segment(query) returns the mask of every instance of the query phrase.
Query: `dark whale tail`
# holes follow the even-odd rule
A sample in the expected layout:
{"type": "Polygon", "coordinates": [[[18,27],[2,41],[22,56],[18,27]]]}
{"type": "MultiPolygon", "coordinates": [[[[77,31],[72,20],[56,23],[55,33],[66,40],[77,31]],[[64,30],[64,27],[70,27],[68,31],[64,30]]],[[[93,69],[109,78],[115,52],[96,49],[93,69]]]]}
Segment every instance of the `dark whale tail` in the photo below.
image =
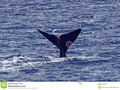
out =
{"type": "Polygon", "coordinates": [[[78,29],[74,31],[67,34],[64,34],[59,37],[54,36],[56,35],[51,35],[38,29],[38,31],[50,41],[60,49],[60,57],[66,57],[66,53],[68,49],[72,44],[73,42],[74,44],[74,42],[78,36],[81,31],[81,29],[78,29]]]}

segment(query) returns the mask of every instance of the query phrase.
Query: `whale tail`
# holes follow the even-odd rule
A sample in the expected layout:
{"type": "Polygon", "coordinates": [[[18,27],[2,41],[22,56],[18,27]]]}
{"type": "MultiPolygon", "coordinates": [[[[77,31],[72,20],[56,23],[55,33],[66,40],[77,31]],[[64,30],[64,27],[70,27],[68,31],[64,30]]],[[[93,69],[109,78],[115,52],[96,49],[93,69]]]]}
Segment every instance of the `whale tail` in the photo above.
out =
{"type": "Polygon", "coordinates": [[[74,42],[77,38],[79,34],[81,31],[81,29],[78,29],[69,33],[61,35],[60,37],[56,37],[55,35],[51,35],[38,29],[38,31],[50,41],[60,49],[60,57],[66,57],[66,53],[68,49],[72,44],[73,42],[74,44],[74,42]]]}

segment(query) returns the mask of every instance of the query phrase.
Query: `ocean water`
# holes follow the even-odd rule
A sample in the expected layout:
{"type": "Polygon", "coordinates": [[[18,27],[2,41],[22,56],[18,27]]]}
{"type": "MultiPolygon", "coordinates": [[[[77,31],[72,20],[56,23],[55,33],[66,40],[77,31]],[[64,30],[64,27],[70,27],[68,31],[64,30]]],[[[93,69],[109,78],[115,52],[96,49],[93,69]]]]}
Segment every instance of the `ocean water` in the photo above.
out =
{"type": "Polygon", "coordinates": [[[0,81],[19,81],[23,82],[24,81],[86,81],[120,81],[120,0],[1,0],[0,3],[0,81]],[[36,30],[39,29],[48,33],[58,36],[72,31],[79,28],[83,29],[79,36],[75,42],[68,50],[67,54],[67,58],[59,58],[59,49],[50,42],[36,30]]]}

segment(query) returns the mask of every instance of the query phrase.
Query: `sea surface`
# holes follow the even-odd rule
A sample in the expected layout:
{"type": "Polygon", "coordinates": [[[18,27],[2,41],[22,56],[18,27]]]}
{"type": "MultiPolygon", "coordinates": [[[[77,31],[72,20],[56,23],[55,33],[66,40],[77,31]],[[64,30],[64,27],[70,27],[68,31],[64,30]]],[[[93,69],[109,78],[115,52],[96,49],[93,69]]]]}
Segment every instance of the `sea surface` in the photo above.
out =
{"type": "Polygon", "coordinates": [[[20,82],[27,81],[82,81],[86,82],[107,81],[120,81],[120,0],[0,0],[0,81],[22,81],[20,82]],[[82,30],[77,39],[68,50],[67,54],[67,58],[59,58],[59,49],[50,42],[36,30],[39,29],[50,34],[53,34],[57,36],[76,30],[76,29],[81,28],[82,30]]]}

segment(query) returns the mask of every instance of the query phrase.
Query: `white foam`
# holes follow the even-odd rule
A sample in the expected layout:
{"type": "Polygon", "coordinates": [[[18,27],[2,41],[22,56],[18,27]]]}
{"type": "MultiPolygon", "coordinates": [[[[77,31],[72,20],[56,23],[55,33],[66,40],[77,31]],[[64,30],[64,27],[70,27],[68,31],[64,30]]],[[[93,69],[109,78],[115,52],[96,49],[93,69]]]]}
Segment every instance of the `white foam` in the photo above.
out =
{"type": "Polygon", "coordinates": [[[14,56],[14,57],[6,59],[7,60],[1,60],[2,68],[1,66],[0,71],[12,71],[17,70],[21,67],[27,66],[27,65],[31,66],[34,64],[29,61],[28,62],[27,64],[25,61],[30,59],[32,58],[21,56],[14,56]]]}
{"type": "Polygon", "coordinates": [[[74,57],[76,56],[71,57],[67,57],[63,58],[65,57],[61,58],[55,58],[50,56],[48,57],[51,61],[49,62],[60,62],[68,60],[72,60],[76,59],[80,60],[93,58],[93,56],[90,57],[89,55],[89,57],[85,56],[80,56],[74,57]]]}
{"type": "Polygon", "coordinates": [[[69,59],[67,58],[57,58],[52,57],[48,58],[52,61],[49,62],[61,62],[69,59]]]}
{"type": "Polygon", "coordinates": [[[48,63],[61,62],[72,60],[78,60],[85,61],[83,60],[87,61],[85,60],[89,61],[102,60],[108,60],[111,58],[100,57],[96,55],[90,56],[80,55],[82,56],[75,56],[71,57],[61,58],[55,57],[57,58],[49,56],[48,56],[41,58],[43,59],[39,58],[32,58],[24,56],[15,56],[11,58],[4,60],[1,61],[2,68],[1,66],[0,71],[13,71],[21,69],[19,68],[24,68],[38,66],[43,65],[48,63]]]}
{"type": "Polygon", "coordinates": [[[76,56],[63,58],[55,58],[50,56],[47,58],[51,60],[48,62],[60,62],[72,60],[82,60],[80,61],[86,60],[90,61],[101,60],[109,60],[111,58],[102,57],[96,56],[98,55],[88,56],[83,55],[81,56],[76,56]]]}

